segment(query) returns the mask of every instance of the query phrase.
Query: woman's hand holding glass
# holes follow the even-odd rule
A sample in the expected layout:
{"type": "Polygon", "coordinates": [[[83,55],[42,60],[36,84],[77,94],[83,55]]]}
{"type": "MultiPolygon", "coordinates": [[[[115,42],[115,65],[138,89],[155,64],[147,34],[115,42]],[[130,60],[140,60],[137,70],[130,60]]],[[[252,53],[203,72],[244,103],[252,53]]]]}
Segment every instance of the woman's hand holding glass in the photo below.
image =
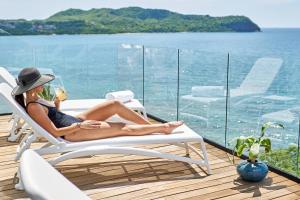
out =
{"type": "Polygon", "coordinates": [[[102,125],[101,121],[91,120],[86,120],[84,121],[79,123],[79,127],[82,129],[97,129],[101,128],[101,123],[102,125]]]}
{"type": "Polygon", "coordinates": [[[56,97],[59,101],[63,101],[67,99],[67,94],[66,90],[62,87],[57,87],[59,88],[55,88],[55,91],[56,97]]]}

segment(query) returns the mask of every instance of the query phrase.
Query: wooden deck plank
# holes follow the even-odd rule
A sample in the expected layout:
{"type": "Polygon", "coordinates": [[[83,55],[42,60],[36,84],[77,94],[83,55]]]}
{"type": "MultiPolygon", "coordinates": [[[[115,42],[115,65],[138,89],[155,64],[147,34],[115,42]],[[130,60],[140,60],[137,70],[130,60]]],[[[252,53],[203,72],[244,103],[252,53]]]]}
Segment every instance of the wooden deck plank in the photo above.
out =
{"type": "Polygon", "coordinates": [[[274,200],[299,200],[300,197],[299,196],[294,194],[295,193],[290,193],[292,194],[285,195],[275,198],[272,199],[274,200]]]}
{"type": "MultiPolygon", "coordinates": [[[[203,183],[199,184],[199,183],[188,185],[178,186],[178,187],[171,190],[153,191],[154,192],[156,196],[155,195],[156,198],[173,199],[184,199],[193,197],[197,197],[195,199],[199,198],[201,195],[201,199],[206,197],[205,196],[208,194],[212,193],[232,187],[234,187],[234,184],[232,183],[232,179],[236,179],[238,177],[236,174],[233,176],[227,177],[220,180],[208,181],[204,181],[203,183]]],[[[148,196],[143,195],[143,199],[150,199],[154,196],[151,194],[148,196]]],[[[235,170],[234,168],[233,171],[235,170]]]]}
{"type": "MultiPolygon", "coordinates": [[[[111,158],[109,162],[106,164],[109,164],[110,166],[111,169],[111,162],[112,163],[115,161],[119,161],[120,163],[121,159],[120,158],[116,158],[116,160],[115,160],[111,158]]],[[[98,158],[89,158],[87,159],[83,159],[85,160],[89,160],[89,163],[94,159],[98,160],[96,159],[98,158]]],[[[75,163],[69,163],[71,164],[75,164],[77,162],[75,161],[79,159],[73,159],[75,160],[67,161],[68,162],[75,162],[75,163]]],[[[131,161],[127,159],[131,157],[129,156],[126,157],[127,162],[129,161],[131,161]]],[[[98,162],[98,161],[96,161],[96,163],[99,167],[98,162]]],[[[88,166],[83,166],[85,170],[85,168],[88,166]]],[[[78,168],[78,166],[74,166],[77,168],[78,168]]],[[[134,161],[135,163],[137,162],[135,161],[134,161]]],[[[82,160],[81,163],[82,165],[82,160]]],[[[124,158],[123,156],[122,158],[124,158]]],[[[141,158],[143,158],[142,156],[141,158]]],[[[105,164],[104,162],[103,164],[105,164]]],[[[14,170],[13,171],[14,173],[14,170]]]]}
{"type": "MultiPolygon", "coordinates": [[[[126,155],[103,155],[69,160],[59,164],[56,168],[66,177],[93,199],[126,199],[130,200],[147,199],[170,199],[174,200],[179,199],[248,199],[300,199],[300,185],[275,173],[270,172],[264,182],[258,183],[250,183],[241,181],[236,173],[235,166],[230,163],[227,153],[209,144],[206,144],[208,155],[210,161],[213,174],[208,176],[206,175],[204,170],[194,165],[189,165],[185,163],[154,158],[147,158],[142,156],[126,155]]],[[[7,142],[7,138],[9,126],[8,120],[11,116],[0,116],[0,199],[26,199],[26,194],[22,191],[15,190],[12,182],[12,178],[17,169],[18,163],[14,161],[14,157],[18,143],[7,142]]],[[[166,145],[147,145],[148,148],[181,155],[185,154],[184,149],[165,144],[166,145]]],[[[35,142],[32,147],[36,147],[43,144],[43,142],[35,142]]],[[[44,159],[50,159],[55,155],[46,155],[44,159]]],[[[191,157],[196,156],[192,152],[191,157]]],[[[200,146],[195,144],[196,148],[200,146]]]]}

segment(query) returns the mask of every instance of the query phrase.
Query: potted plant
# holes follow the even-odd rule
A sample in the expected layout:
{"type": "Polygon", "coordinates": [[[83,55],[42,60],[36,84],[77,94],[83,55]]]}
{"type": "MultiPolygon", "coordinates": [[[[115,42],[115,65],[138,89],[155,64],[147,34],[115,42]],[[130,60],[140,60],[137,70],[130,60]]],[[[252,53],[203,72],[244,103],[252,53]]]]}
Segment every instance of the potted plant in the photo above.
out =
{"type": "Polygon", "coordinates": [[[268,172],[268,167],[264,162],[257,160],[260,152],[261,148],[264,148],[265,152],[267,153],[271,151],[271,141],[269,137],[265,137],[265,133],[268,128],[285,128],[280,124],[271,122],[267,122],[262,125],[261,129],[261,133],[259,137],[250,136],[248,137],[241,136],[236,139],[236,143],[234,147],[234,152],[236,152],[237,156],[241,156],[245,150],[248,152],[248,160],[244,161],[237,165],[237,171],[242,179],[255,182],[260,181],[264,179],[268,172]]]}

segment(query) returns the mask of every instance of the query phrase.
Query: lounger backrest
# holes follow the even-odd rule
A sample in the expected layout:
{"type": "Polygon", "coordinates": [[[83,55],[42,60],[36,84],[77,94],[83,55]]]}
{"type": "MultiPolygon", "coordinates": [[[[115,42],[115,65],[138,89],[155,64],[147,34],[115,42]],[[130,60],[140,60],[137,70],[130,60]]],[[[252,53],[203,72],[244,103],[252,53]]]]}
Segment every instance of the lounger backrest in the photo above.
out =
{"type": "Polygon", "coordinates": [[[32,200],[69,200],[75,199],[78,200],[87,200],[91,199],[87,196],[55,169],[45,160],[32,150],[29,149],[24,152],[21,158],[20,165],[20,176],[23,182],[24,187],[26,192],[32,200]]]}
{"type": "Polygon", "coordinates": [[[16,82],[14,77],[11,75],[12,74],[8,72],[7,69],[3,68],[5,67],[0,67],[0,83],[4,82],[8,84],[9,86],[14,87],[16,86],[16,82]]]}
{"type": "Polygon", "coordinates": [[[62,143],[44,129],[33,120],[22,107],[22,106],[19,105],[11,95],[12,89],[7,83],[0,83],[0,96],[4,99],[14,112],[15,113],[23,119],[32,127],[35,132],[41,136],[45,137],[47,140],[53,144],[58,145],[56,144],[62,143]]]}
{"type": "Polygon", "coordinates": [[[281,67],[283,62],[282,59],[274,58],[259,58],[255,63],[246,77],[238,89],[242,91],[243,95],[252,94],[262,94],[266,92],[271,85],[274,79],[278,73],[281,67]]]}

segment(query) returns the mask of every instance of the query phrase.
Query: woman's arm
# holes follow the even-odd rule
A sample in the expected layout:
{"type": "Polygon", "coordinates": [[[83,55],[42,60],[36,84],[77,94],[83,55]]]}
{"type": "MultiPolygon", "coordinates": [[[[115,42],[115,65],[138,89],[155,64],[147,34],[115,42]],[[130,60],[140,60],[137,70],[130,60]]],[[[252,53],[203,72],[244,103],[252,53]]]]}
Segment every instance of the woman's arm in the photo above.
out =
{"type": "Polygon", "coordinates": [[[55,106],[58,111],[60,111],[60,104],[61,100],[60,102],[59,98],[56,97],[54,101],[55,106]]]}
{"type": "Polygon", "coordinates": [[[50,133],[55,137],[58,137],[68,135],[80,130],[80,124],[75,123],[70,126],[61,128],[57,128],[52,122],[47,115],[44,109],[41,105],[37,104],[30,104],[27,109],[29,114],[32,118],[35,121],[42,127],[50,133]]]}

